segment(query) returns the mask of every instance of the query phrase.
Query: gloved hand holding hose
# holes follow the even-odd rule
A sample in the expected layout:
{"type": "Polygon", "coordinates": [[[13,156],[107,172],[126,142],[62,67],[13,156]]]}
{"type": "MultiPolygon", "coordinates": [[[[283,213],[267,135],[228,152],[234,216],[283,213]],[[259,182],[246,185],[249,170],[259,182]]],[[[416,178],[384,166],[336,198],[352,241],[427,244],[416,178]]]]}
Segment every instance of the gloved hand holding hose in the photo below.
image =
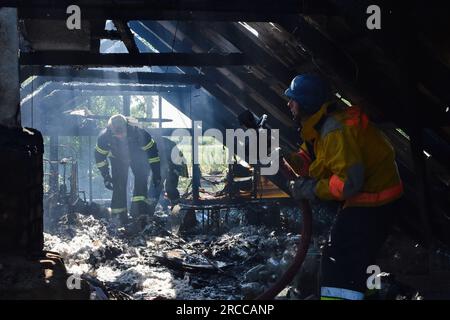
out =
{"type": "Polygon", "coordinates": [[[292,197],[296,200],[308,200],[313,201],[317,200],[314,190],[316,185],[316,180],[312,178],[306,176],[306,172],[305,168],[309,166],[307,163],[304,163],[304,159],[298,156],[297,153],[296,158],[298,167],[297,170],[304,173],[301,175],[297,174],[295,171],[287,161],[284,155],[281,156],[280,163],[280,169],[282,174],[287,180],[287,187],[292,197]]]}
{"type": "Polygon", "coordinates": [[[314,191],[316,184],[317,183],[315,179],[308,177],[301,177],[294,180],[289,180],[289,190],[293,198],[297,200],[306,200],[315,201],[317,198],[314,191]]]}

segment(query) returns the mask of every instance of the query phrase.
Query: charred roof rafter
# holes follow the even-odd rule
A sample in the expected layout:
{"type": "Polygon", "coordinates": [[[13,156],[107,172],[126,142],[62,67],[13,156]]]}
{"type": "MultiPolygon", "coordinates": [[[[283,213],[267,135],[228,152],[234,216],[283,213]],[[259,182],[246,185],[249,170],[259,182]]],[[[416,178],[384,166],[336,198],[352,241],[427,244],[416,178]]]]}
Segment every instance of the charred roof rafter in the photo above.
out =
{"type": "MultiPolygon", "coordinates": [[[[141,25],[133,25],[133,30],[145,38],[149,36],[157,40],[158,45],[156,46],[159,51],[172,50],[172,44],[174,37],[175,30],[169,30],[156,22],[148,21],[146,22],[141,22],[141,25]]],[[[220,100],[227,110],[230,119],[236,119],[238,114],[246,109],[246,107],[241,105],[242,101],[240,101],[234,96],[223,90],[222,86],[218,86],[215,81],[208,81],[206,77],[202,77],[201,85],[213,96],[220,100]]],[[[206,70],[197,69],[196,71],[186,68],[180,67],[181,71],[187,74],[198,74],[206,70]]],[[[187,43],[183,42],[177,49],[182,50],[191,50],[191,47],[186,47],[187,43]]],[[[283,143],[290,146],[292,149],[293,145],[292,142],[282,137],[281,138],[283,143]]],[[[258,112],[264,112],[259,105],[252,104],[257,108],[258,112]]],[[[221,84],[223,83],[222,80],[228,83],[229,79],[221,77],[221,84]]]]}
{"type": "MultiPolygon", "coordinates": [[[[39,108],[43,106],[47,107],[48,105],[58,106],[58,110],[46,110],[46,113],[39,113],[39,115],[46,114],[44,115],[54,114],[65,110],[77,108],[87,99],[92,96],[104,96],[115,95],[113,96],[147,94],[147,92],[124,91],[118,92],[115,90],[104,92],[102,86],[98,87],[89,87],[94,90],[84,92],[81,96],[78,92],[80,90],[72,90],[69,85],[64,86],[62,83],[49,83],[49,87],[37,97],[34,106],[39,108]]],[[[177,91],[171,90],[170,92],[163,90],[156,92],[187,116],[192,117],[189,113],[190,108],[189,104],[190,98],[188,97],[191,93],[188,87],[180,87],[177,91]]],[[[204,130],[212,128],[218,129],[225,134],[225,127],[220,124],[226,122],[226,113],[220,112],[214,120],[221,122],[219,124],[215,122],[211,122],[208,116],[208,112],[199,112],[200,118],[191,120],[201,120],[203,125],[204,130]]],[[[67,128],[64,126],[56,131],[49,131],[44,126],[43,133],[48,134],[52,132],[53,134],[66,135],[74,134],[71,127],[67,128]]],[[[158,134],[171,135],[174,129],[164,129],[150,129],[150,131],[158,134]]],[[[93,134],[82,130],[75,132],[75,135],[86,135],[93,134]]],[[[30,102],[22,104],[22,108],[26,108],[31,107],[30,102]]],[[[202,108],[206,106],[196,106],[202,108]]],[[[25,114],[30,113],[26,111],[25,114]]]]}
{"type": "MultiPolygon", "coordinates": [[[[157,45],[157,49],[160,51],[169,50],[173,50],[171,41],[168,41],[173,39],[173,35],[167,30],[159,26],[159,30],[154,30],[142,22],[141,21],[141,25],[135,25],[135,31],[139,34],[144,37],[149,36],[156,40],[155,45],[157,45]]],[[[208,92],[222,101],[228,112],[230,112],[233,116],[237,115],[230,106],[234,106],[235,102],[222,94],[220,89],[213,83],[207,81],[203,81],[202,85],[208,92]],[[217,96],[214,92],[218,93],[217,96]]],[[[191,70],[187,68],[180,67],[179,69],[186,74],[191,75],[199,75],[201,70],[191,70]]]]}
{"type": "MultiPolygon", "coordinates": [[[[287,114],[279,109],[286,104],[285,100],[281,98],[279,94],[275,93],[265,82],[259,79],[254,75],[239,67],[227,68],[226,71],[231,76],[235,77],[249,88],[242,91],[232,78],[231,80],[223,70],[214,68],[201,69],[205,73],[205,77],[211,80],[218,79],[217,82],[236,96],[239,97],[239,93],[247,98],[244,100],[255,106],[255,111],[258,110],[261,114],[268,111],[277,119],[281,127],[282,122],[285,125],[291,123],[291,119],[287,114]],[[255,93],[271,105],[268,110],[261,109],[257,100],[251,96],[255,93]]],[[[187,38],[204,50],[208,49],[206,41],[202,40],[208,37],[202,31],[200,27],[193,23],[185,23],[177,28],[179,31],[183,31],[187,38]]],[[[273,122],[272,118],[269,122],[273,122]]]]}
{"type": "Polygon", "coordinates": [[[134,40],[134,37],[129,27],[128,26],[126,21],[120,20],[113,20],[113,22],[117,29],[120,35],[121,39],[125,45],[128,51],[128,53],[133,54],[139,54],[139,50],[134,40]]]}
{"type": "Polygon", "coordinates": [[[281,0],[277,1],[269,0],[216,0],[212,1],[206,0],[137,0],[131,1],[95,0],[73,1],[63,0],[57,1],[35,0],[24,1],[18,0],[6,1],[4,5],[19,7],[19,17],[29,19],[33,18],[50,19],[64,19],[68,16],[65,11],[68,5],[77,4],[82,9],[83,17],[87,19],[117,19],[126,21],[135,20],[192,20],[215,21],[276,21],[287,16],[301,13],[310,14],[327,14],[330,10],[330,3],[325,0],[281,0]]]}
{"type": "Polygon", "coordinates": [[[73,92],[82,95],[85,93],[88,95],[94,95],[98,96],[107,95],[134,95],[143,94],[141,93],[153,94],[171,92],[177,89],[177,86],[163,86],[150,84],[146,85],[142,84],[124,84],[112,85],[105,83],[68,83],[52,82],[48,88],[45,88],[45,96],[50,96],[55,93],[62,90],[73,92]]]}
{"type": "MultiPolygon", "coordinates": [[[[207,86],[213,84],[219,84],[221,89],[218,89],[234,97],[233,107],[241,106],[238,110],[234,110],[237,114],[247,108],[251,108],[261,114],[265,112],[258,103],[246,90],[242,90],[237,84],[215,68],[202,68],[201,71],[204,75],[204,79],[203,86],[207,86]]],[[[178,40],[183,39],[182,43],[177,45],[180,50],[191,50],[194,43],[200,50],[211,50],[210,46],[209,39],[204,38],[201,34],[199,30],[190,23],[178,23],[177,34],[178,40]]],[[[170,27],[168,23],[150,21],[145,23],[155,31],[159,31],[160,35],[169,39],[174,37],[175,29],[170,27]]],[[[271,122],[277,124],[278,120],[273,118],[271,122]]]]}
{"type": "Polygon", "coordinates": [[[46,79],[47,78],[52,81],[70,81],[99,82],[130,82],[146,84],[157,83],[184,84],[198,84],[202,77],[201,75],[178,74],[174,73],[141,72],[123,72],[100,70],[91,70],[83,69],[79,70],[71,68],[37,67],[33,67],[28,70],[27,66],[22,67],[22,71],[26,71],[27,76],[31,75],[35,75],[42,79],[46,79]]]}
{"type": "MultiPolygon", "coordinates": [[[[293,76],[297,74],[298,70],[305,67],[307,63],[304,56],[301,56],[296,52],[294,60],[287,63],[282,55],[278,55],[274,50],[283,50],[287,47],[286,40],[287,33],[284,34],[275,41],[275,37],[264,36],[265,40],[261,40],[262,35],[256,36],[250,35],[240,24],[234,23],[222,24],[218,31],[214,29],[217,24],[188,23],[189,29],[187,33],[194,43],[200,43],[202,37],[209,38],[217,46],[221,46],[225,40],[245,54],[258,56],[255,60],[259,63],[246,69],[239,67],[228,67],[226,71],[238,78],[254,92],[267,102],[267,110],[273,115],[287,124],[291,124],[291,116],[285,107],[287,101],[281,96],[293,76]],[[236,41],[236,37],[231,37],[229,30],[234,30],[241,36],[240,40],[236,41]],[[274,73],[280,78],[272,77],[274,73]]],[[[255,27],[255,24],[269,26],[267,23],[251,23],[249,27],[255,27]]]]}
{"type": "Polygon", "coordinates": [[[217,54],[215,53],[163,53],[115,54],[95,54],[83,51],[40,51],[32,53],[22,53],[19,60],[21,65],[48,65],[59,66],[64,65],[68,66],[101,67],[121,67],[162,66],[213,66],[242,65],[252,64],[251,59],[240,53],[217,54]]]}
{"type": "Polygon", "coordinates": [[[259,44],[253,40],[251,35],[240,30],[233,23],[215,23],[208,26],[216,32],[220,34],[236,47],[243,53],[247,54],[251,54],[258,63],[260,65],[267,70],[277,79],[281,82],[287,84],[294,75],[295,77],[295,70],[291,70],[266,51],[263,44],[259,44]]]}
{"type": "MultiPolygon", "coordinates": [[[[268,112],[259,103],[255,98],[243,90],[235,83],[214,68],[202,68],[201,72],[205,75],[201,84],[205,89],[218,98],[231,109],[234,116],[247,109],[251,109],[257,113],[262,114],[268,112]]],[[[189,28],[190,24],[178,24],[178,28],[169,28],[167,23],[163,23],[155,21],[148,21],[143,23],[156,34],[161,39],[161,43],[171,43],[176,31],[179,38],[183,33],[183,39],[182,43],[177,43],[177,50],[192,50],[193,41],[191,40],[192,34],[195,34],[196,30],[191,30],[192,32],[186,32],[185,28],[189,28]]],[[[204,50],[211,49],[205,44],[205,40],[200,36],[195,36],[195,45],[204,50]]],[[[281,129],[286,127],[286,123],[283,124],[278,118],[274,117],[268,121],[275,127],[281,129]]],[[[282,144],[293,146],[292,141],[282,136],[282,144]]],[[[286,115],[285,123],[290,120],[286,115]]]]}
{"type": "MultiPolygon", "coordinates": [[[[323,60],[326,73],[338,75],[340,81],[350,87],[355,87],[363,97],[368,98],[365,102],[374,110],[378,109],[385,116],[384,121],[391,120],[403,127],[407,127],[409,119],[403,115],[409,108],[405,103],[407,95],[411,92],[411,88],[406,86],[409,72],[403,73],[399,65],[383,56],[376,60],[371,59],[372,55],[367,52],[368,48],[354,46],[356,50],[344,49],[309,22],[303,17],[299,16],[294,19],[283,21],[280,25],[286,30],[291,33],[317,58],[323,60]]],[[[437,104],[422,93],[418,96],[422,102],[430,106],[429,111],[421,119],[423,127],[434,127],[445,124],[447,115],[443,113],[439,116],[437,104]]]]}
{"type": "MultiPolygon", "coordinates": [[[[111,32],[106,32],[105,27],[106,20],[92,19],[90,21],[89,19],[90,29],[90,51],[93,55],[100,52],[101,35],[110,35],[108,36],[113,38],[116,36],[111,32]]],[[[120,33],[116,32],[118,33],[121,37],[120,33]]]]}

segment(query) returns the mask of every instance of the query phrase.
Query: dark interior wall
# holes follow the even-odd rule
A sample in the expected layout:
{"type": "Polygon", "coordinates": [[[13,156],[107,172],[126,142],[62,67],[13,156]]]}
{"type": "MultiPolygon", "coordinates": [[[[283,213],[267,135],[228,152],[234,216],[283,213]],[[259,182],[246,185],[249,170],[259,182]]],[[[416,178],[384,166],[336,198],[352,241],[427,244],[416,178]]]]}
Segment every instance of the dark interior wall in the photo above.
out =
{"type": "Polygon", "coordinates": [[[0,184],[0,253],[5,254],[26,255],[39,254],[43,247],[43,143],[42,136],[37,130],[7,129],[2,126],[0,137],[0,164],[4,171],[2,175],[2,182],[8,182],[0,184]]]}

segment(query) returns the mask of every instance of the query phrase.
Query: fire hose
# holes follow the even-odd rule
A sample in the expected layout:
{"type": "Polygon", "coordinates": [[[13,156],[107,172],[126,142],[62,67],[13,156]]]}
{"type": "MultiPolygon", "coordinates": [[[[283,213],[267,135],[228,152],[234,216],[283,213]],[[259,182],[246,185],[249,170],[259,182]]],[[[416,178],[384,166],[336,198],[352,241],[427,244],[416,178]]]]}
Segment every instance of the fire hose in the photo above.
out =
{"type": "MultiPolygon", "coordinates": [[[[275,298],[293,279],[298,273],[305,259],[310,243],[312,232],[312,212],[310,204],[307,200],[298,201],[301,210],[303,221],[301,231],[301,240],[297,246],[297,252],[291,264],[285,272],[279,279],[279,280],[263,293],[256,298],[256,300],[270,300],[275,298]]],[[[286,161],[287,160],[282,159],[282,173],[284,177],[290,180],[298,178],[298,176],[286,161]]]]}

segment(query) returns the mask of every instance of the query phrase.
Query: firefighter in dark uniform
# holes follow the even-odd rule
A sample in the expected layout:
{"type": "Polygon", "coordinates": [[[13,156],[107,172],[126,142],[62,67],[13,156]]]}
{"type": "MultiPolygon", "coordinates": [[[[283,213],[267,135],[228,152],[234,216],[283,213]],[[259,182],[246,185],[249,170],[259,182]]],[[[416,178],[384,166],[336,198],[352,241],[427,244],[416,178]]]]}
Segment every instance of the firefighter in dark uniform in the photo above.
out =
{"type": "Polygon", "coordinates": [[[98,137],[95,153],[96,165],[100,171],[104,180],[105,187],[113,191],[112,195],[111,208],[112,220],[125,226],[128,221],[127,198],[127,184],[129,167],[131,167],[134,177],[134,188],[130,212],[132,217],[135,218],[151,214],[151,209],[152,203],[156,200],[148,198],[147,193],[148,189],[147,184],[150,168],[152,171],[152,184],[158,189],[161,183],[160,164],[160,159],[157,146],[151,135],[144,129],[139,127],[128,118],[119,114],[111,117],[108,122],[107,128],[102,131],[98,137]],[[110,174],[108,159],[111,165],[111,172],[110,174]]]}
{"type": "MultiPolygon", "coordinates": [[[[176,205],[179,202],[180,196],[178,189],[179,177],[189,177],[185,158],[182,152],[178,148],[175,142],[165,137],[161,137],[158,141],[158,148],[161,160],[161,177],[162,185],[166,194],[172,205],[176,205]],[[174,163],[172,160],[172,155],[176,156],[178,162],[181,162],[181,164],[174,163]]],[[[154,185],[150,185],[150,189],[149,194],[158,199],[161,190],[156,190],[154,185]]]]}

